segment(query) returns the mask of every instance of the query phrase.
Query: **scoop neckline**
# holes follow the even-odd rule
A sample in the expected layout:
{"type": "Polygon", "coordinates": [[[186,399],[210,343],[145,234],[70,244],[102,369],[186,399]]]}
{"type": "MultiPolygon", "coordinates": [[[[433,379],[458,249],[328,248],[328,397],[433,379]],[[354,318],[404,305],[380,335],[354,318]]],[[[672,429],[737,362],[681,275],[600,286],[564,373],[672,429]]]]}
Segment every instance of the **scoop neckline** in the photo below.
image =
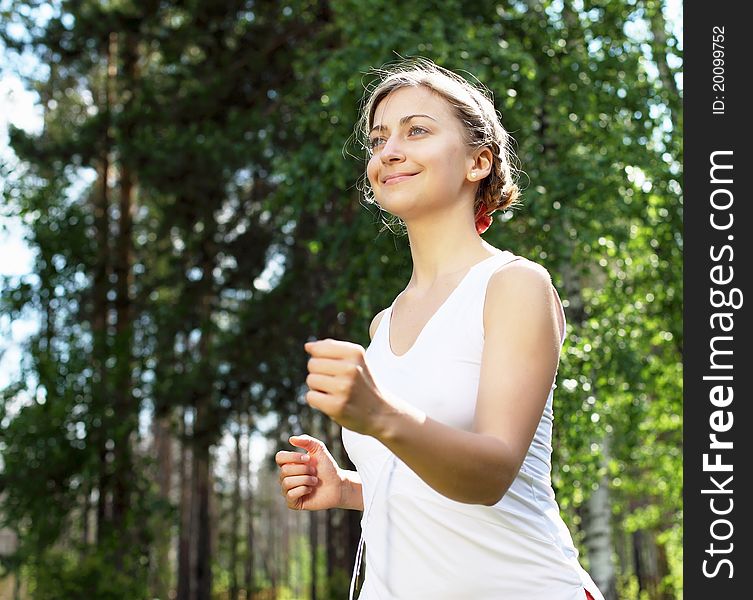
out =
{"type": "Polygon", "coordinates": [[[397,299],[403,292],[397,295],[388,309],[388,314],[386,319],[386,342],[387,350],[391,357],[395,359],[402,359],[411,353],[420,341],[425,331],[436,317],[446,306],[459,289],[468,278],[473,270],[477,267],[489,261],[502,255],[509,254],[510,251],[505,250],[496,253],[472,265],[438,308],[433,313],[423,326],[414,340],[413,344],[402,354],[397,354],[393,351],[390,334],[393,309],[397,299]]]}

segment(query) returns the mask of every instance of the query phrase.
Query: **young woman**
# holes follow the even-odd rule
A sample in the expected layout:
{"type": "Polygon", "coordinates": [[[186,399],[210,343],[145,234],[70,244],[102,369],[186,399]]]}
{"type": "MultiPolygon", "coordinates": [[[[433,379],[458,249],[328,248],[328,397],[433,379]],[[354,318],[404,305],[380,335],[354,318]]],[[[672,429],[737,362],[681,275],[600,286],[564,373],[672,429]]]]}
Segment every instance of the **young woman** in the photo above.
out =
{"type": "Polygon", "coordinates": [[[361,600],[471,599],[478,600],[604,600],[578,561],[578,553],[561,518],[550,482],[553,390],[565,331],[564,311],[547,271],[536,263],[486,243],[480,236],[491,224],[491,213],[514,204],[519,192],[514,180],[509,138],[486,91],[425,60],[402,63],[386,73],[365,101],[360,128],[367,140],[369,188],[382,208],[406,223],[413,263],[413,275],[404,290],[372,320],[368,350],[347,341],[326,339],[304,344],[309,354],[306,401],[340,424],[345,448],[357,471],[341,470],[322,442],[307,435],[290,437],[290,443],[306,453],[281,451],[277,454],[282,492],[290,509],[318,510],[336,507],[363,510],[362,531],[351,587],[351,598],[365,540],[365,577],[359,596],[361,600]]]}

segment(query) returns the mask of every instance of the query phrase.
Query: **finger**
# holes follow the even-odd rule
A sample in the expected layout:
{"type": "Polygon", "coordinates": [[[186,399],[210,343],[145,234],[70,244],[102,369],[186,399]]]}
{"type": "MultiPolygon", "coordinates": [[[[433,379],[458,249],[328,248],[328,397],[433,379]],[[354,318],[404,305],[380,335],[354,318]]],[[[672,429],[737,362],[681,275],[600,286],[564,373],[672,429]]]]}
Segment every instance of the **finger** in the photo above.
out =
{"type": "Polygon", "coordinates": [[[334,392],[340,380],[337,376],[329,375],[324,375],[316,373],[309,373],[305,381],[309,388],[327,393],[331,393],[334,392]]]}
{"type": "Polygon", "coordinates": [[[313,356],[327,358],[344,358],[359,355],[357,354],[365,352],[364,348],[358,344],[346,341],[327,338],[325,339],[305,343],[304,347],[306,351],[313,356]]]}
{"type": "Polygon", "coordinates": [[[296,487],[301,486],[315,486],[319,481],[317,477],[309,475],[301,475],[299,476],[295,476],[287,477],[283,480],[282,485],[283,490],[288,491],[296,487]]]}
{"type": "Polygon", "coordinates": [[[278,466],[290,463],[296,463],[307,462],[311,459],[307,454],[303,454],[298,452],[290,451],[279,451],[275,456],[275,460],[278,466]]]}
{"type": "Polygon", "coordinates": [[[330,414],[327,409],[332,405],[332,399],[329,394],[314,390],[309,390],[305,395],[305,400],[311,407],[321,411],[329,416],[330,414]]]}
{"type": "Polygon", "coordinates": [[[284,495],[289,505],[299,499],[303,496],[311,492],[310,488],[306,486],[300,486],[286,492],[284,495]]]}
{"type": "Polygon", "coordinates": [[[324,347],[325,343],[331,341],[331,338],[324,339],[316,340],[311,340],[303,344],[305,351],[311,354],[318,352],[324,347]]]}
{"type": "Polygon", "coordinates": [[[316,474],[316,469],[309,463],[290,463],[283,465],[280,469],[281,476],[301,475],[305,475],[309,474],[312,475],[316,474]]]}
{"type": "Polygon", "coordinates": [[[344,361],[340,359],[319,357],[311,357],[307,363],[307,368],[310,373],[315,373],[325,375],[337,375],[344,372],[344,361]]]}
{"type": "Polygon", "coordinates": [[[316,471],[313,467],[305,464],[298,464],[288,463],[290,464],[283,465],[280,470],[279,477],[280,482],[287,477],[299,475],[315,475],[316,471]]]}
{"type": "MultiPolygon", "coordinates": [[[[301,448],[311,453],[321,450],[323,443],[319,440],[307,434],[297,436],[292,436],[288,439],[291,445],[301,448]]],[[[300,455],[304,457],[308,455],[300,455]]]]}

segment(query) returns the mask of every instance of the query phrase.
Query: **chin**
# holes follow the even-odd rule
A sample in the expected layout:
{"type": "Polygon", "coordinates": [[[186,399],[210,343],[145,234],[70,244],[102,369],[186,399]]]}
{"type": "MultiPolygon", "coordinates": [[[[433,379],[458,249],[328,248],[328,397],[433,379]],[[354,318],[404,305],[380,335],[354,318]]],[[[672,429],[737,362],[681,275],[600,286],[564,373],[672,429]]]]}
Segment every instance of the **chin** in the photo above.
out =
{"type": "Polygon", "coordinates": [[[421,213],[420,206],[425,206],[428,202],[421,196],[414,194],[406,194],[400,197],[397,195],[385,194],[380,197],[375,196],[375,198],[383,210],[403,220],[421,213]]]}

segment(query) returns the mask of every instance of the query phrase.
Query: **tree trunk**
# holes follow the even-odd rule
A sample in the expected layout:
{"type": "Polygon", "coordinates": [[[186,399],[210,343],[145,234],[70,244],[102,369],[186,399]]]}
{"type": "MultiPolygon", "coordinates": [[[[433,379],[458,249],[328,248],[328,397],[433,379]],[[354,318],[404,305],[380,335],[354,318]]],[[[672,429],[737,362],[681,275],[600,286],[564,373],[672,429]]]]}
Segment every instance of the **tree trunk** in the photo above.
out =
{"type": "Polygon", "coordinates": [[[176,600],[191,600],[191,564],[192,560],[191,543],[193,536],[193,509],[191,475],[190,466],[192,462],[191,455],[192,453],[188,441],[190,436],[187,425],[188,414],[191,410],[186,408],[182,418],[182,431],[180,451],[180,525],[178,541],[178,575],[176,600]]]}
{"type": "Polygon", "coordinates": [[[232,499],[231,512],[230,551],[230,563],[229,567],[230,575],[230,600],[238,600],[239,594],[238,567],[238,534],[240,526],[241,494],[241,486],[242,468],[243,460],[241,442],[241,421],[238,417],[237,424],[237,428],[234,435],[235,447],[235,453],[234,486],[232,499]]]}
{"type": "Polygon", "coordinates": [[[643,530],[638,530],[633,535],[633,542],[636,571],[636,575],[638,580],[639,590],[647,592],[650,599],[657,600],[661,599],[661,586],[662,573],[660,567],[660,558],[658,549],[652,532],[643,530]]]}
{"type": "Polygon", "coordinates": [[[22,600],[21,587],[21,578],[20,573],[17,571],[13,573],[13,600],[22,600]]]}
{"type": "Polygon", "coordinates": [[[91,488],[89,483],[86,481],[83,485],[83,504],[82,527],[82,545],[85,547],[89,545],[90,541],[90,528],[89,523],[91,504],[90,500],[91,488]]]}
{"type": "Polygon", "coordinates": [[[272,565],[277,575],[278,584],[289,584],[290,550],[289,537],[290,539],[289,522],[287,511],[280,516],[279,511],[275,511],[277,519],[280,519],[282,527],[280,531],[281,535],[279,542],[276,548],[277,560],[272,565]]]}
{"type": "Polygon", "coordinates": [[[195,566],[192,577],[196,584],[196,595],[189,600],[210,600],[212,579],[211,566],[213,554],[210,513],[211,476],[210,467],[210,448],[218,433],[215,429],[215,421],[212,406],[214,372],[211,361],[213,284],[214,250],[211,237],[215,229],[214,224],[206,222],[205,237],[202,241],[200,250],[201,254],[202,288],[199,304],[199,316],[201,327],[201,334],[198,344],[198,362],[197,366],[201,373],[201,385],[195,394],[195,416],[193,442],[193,451],[194,497],[196,501],[196,513],[195,566]]]}
{"type": "Polygon", "coordinates": [[[337,548],[335,544],[334,536],[337,530],[337,525],[336,520],[339,516],[340,511],[332,510],[327,510],[324,515],[325,523],[325,575],[328,587],[332,580],[335,569],[335,561],[337,557],[337,548]]]}
{"type": "MultiPolygon", "coordinates": [[[[132,371],[133,367],[133,313],[131,295],[133,280],[133,214],[135,206],[135,185],[131,167],[122,160],[119,165],[120,174],[119,217],[115,254],[116,293],[115,304],[116,317],[115,348],[116,365],[113,392],[114,419],[113,430],[113,526],[119,541],[114,557],[116,566],[122,569],[126,553],[134,551],[134,546],[140,538],[139,523],[130,523],[134,474],[132,436],[137,429],[138,405],[133,395],[132,371]]],[[[126,33],[122,36],[123,48],[123,77],[119,79],[123,90],[130,94],[136,85],[137,46],[135,36],[126,33]]],[[[125,123],[124,132],[127,138],[131,133],[132,127],[125,123]]],[[[127,107],[131,102],[132,94],[122,103],[127,107]]]]}
{"type": "Polygon", "coordinates": [[[277,549],[281,544],[282,530],[278,528],[275,532],[275,520],[273,511],[269,508],[262,509],[261,522],[266,524],[266,538],[265,551],[261,552],[262,565],[264,572],[265,578],[268,579],[273,590],[277,590],[279,579],[279,566],[277,562],[279,557],[277,549]],[[265,511],[268,514],[264,515],[265,511]]]}
{"type": "Polygon", "coordinates": [[[611,520],[611,508],[607,484],[604,480],[587,500],[584,513],[583,526],[585,533],[585,542],[590,567],[589,571],[594,581],[602,592],[606,600],[617,600],[616,585],[616,578],[612,561],[611,520]]]}
{"type": "MultiPolygon", "coordinates": [[[[210,495],[211,491],[210,482],[211,478],[210,467],[210,449],[208,444],[200,443],[194,450],[194,493],[196,500],[197,526],[195,542],[195,564],[194,577],[196,585],[196,595],[190,600],[211,600],[211,560],[213,553],[210,522],[210,495]]],[[[197,410],[197,418],[202,414],[197,410]]]]}
{"type": "Polygon", "coordinates": [[[653,58],[657,67],[662,85],[667,91],[673,129],[678,127],[677,113],[681,106],[681,99],[673,73],[667,61],[667,42],[666,25],[662,10],[662,4],[660,0],[647,3],[646,10],[652,34],[651,46],[653,58]]]}
{"type": "Polygon", "coordinates": [[[314,511],[309,511],[309,541],[311,561],[310,566],[310,600],[317,600],[318,596],[317,594],[318,580],[317,558],[319,543],[319,523],[318,512],[314,511]]]}
{"type": "Polygon", "coordinates": [[[656,550],[658,577],[659,589],[657,597],[660,600],[673,600],[674,596],[663,584],[664,577],[670,573],[670,569],[665,544],[656,543],[656,538],[654,538],[656,550]]]}
{"type": "MultiPolygon", "coordinates": [[[[153,423],[153,453],[156,458],[157,467],[156,478],[160,498],[168,505],[170,501],[172,486],[173,454],[173,440],[170,430],[170,419],[169,415],[155,415],[153,423]]],[[[172,537],[171,528],[157,526],[154,532],[154,557],[153,574],[150,588],[156,598],[165,599],[169,597],[169,575],[170,569],[169,554],[172,537]]],[[[163,517],[161,513],[157,517],[160,521],[163,517]]]]}
{"type": "Polygon", "coordinates": [[[245,505],[246,527],[246,554],[244,580],[247,600],[252,598],[255,592],[255,575],[254,571],[255,567],[254,555],[255,551],[253,515],[254,501],[253,503],[254,493],[252,482],[251,461],[252,447],[251,443],[252,423],[252,419],[249,414],[247,421],[248,424],[246,432],[246,466],[245,470],[246,478],[246,492],[245,505]]]}
{"type": "Polygon", "coordinates": [[[97,255],[94,267],[92,297],[93,386],[92,395],[93,413],[99,417],[98,424],[93,424],[92,443],[98,450],[97,496],[95,517],[96,539],[98,546],[104,542],[109,517],[108,500],[110,485],[107,444],[109,419],[105,415],[105,406],[108,396],[108,373],[106,365],[110,354],[109,349],[108,321],[109,303],[108,297],[110,268],[110,189],[109,185],[110,167],[110,117],[114,91],[115,65],[117,58],[116,37],[112,33],[105,48],[106,75],[100,105],[104,116],[102,129],[103,147],[98,166],[99,193],[93,193],[94,237],[96,241],[97,255]]]}
{"type": "MultiPolygon", "coordinates": [[[[597,488],[586,501],[586,510],[584,511],[582,528],[585,534],[585,543],[590,567],[589,571],[594,581],[602,592],[606,600],[618,600],[616,585],[616,575],[612,558],[613,550],[611,508],[608,480],[604,477],[597,488]]],[[[606,437],[602,442],[602,460],[605,464],[609,459],[609,441],[606,437]]]]}

